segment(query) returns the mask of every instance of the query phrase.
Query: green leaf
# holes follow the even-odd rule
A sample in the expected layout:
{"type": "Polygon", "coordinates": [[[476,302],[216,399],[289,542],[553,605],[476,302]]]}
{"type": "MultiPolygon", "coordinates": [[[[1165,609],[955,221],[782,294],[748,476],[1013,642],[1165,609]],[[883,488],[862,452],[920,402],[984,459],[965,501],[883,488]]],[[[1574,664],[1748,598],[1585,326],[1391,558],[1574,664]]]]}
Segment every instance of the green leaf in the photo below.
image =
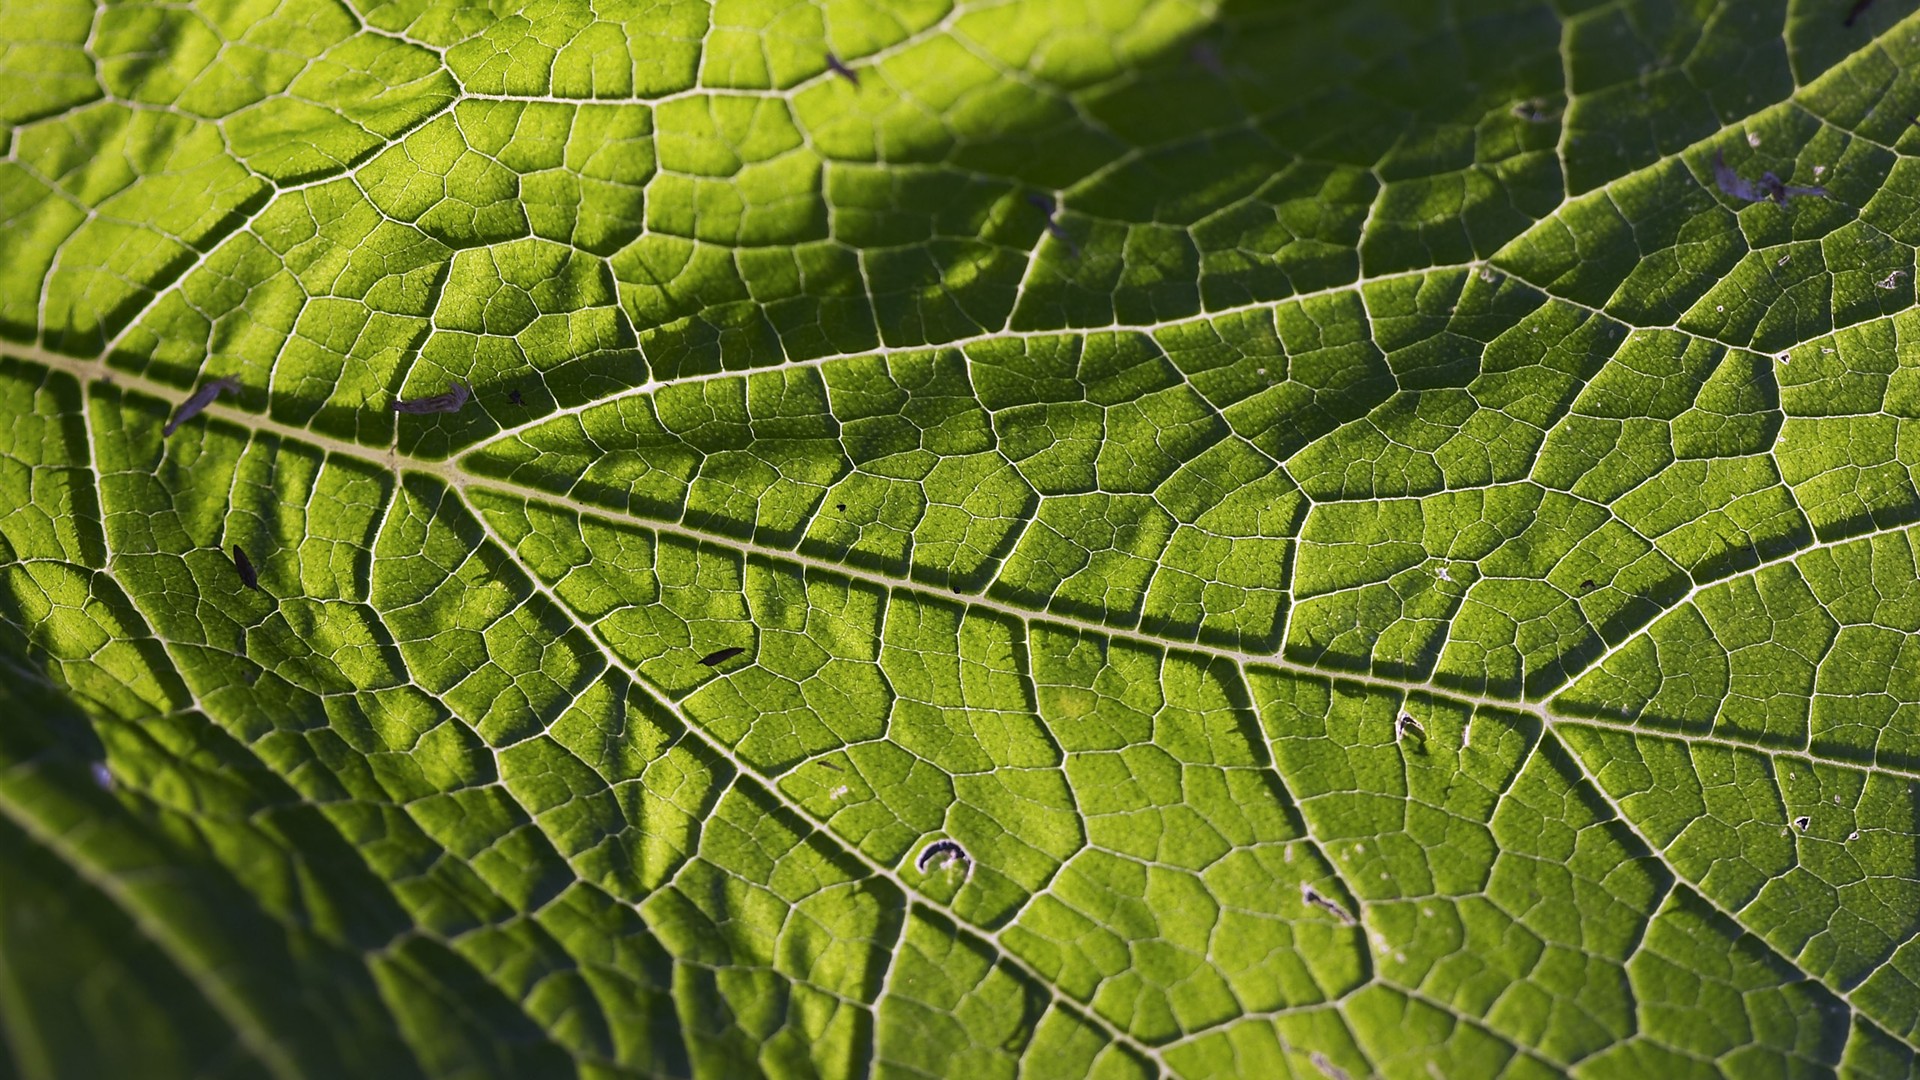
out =
{"type": "Polygon", "coordinates": [[[24,0],[0,12],[0,702],[0,1077],[1551,1077],[1912,1075],[1920,1026],[1920,322],[1919,18],[1911,1],[1791,3],[1058,0],[643,3],[283,0],[209,5],[24,0]]]}

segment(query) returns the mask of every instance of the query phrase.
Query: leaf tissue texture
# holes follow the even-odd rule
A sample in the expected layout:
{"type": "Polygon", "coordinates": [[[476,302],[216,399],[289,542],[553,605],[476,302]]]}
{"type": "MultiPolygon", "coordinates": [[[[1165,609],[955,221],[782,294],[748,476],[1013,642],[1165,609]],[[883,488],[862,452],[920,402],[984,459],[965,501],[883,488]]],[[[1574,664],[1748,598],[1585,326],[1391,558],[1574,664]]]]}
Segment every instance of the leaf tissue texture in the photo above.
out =
{"type": "Polygon", "coordinates": [[[1915,0],[711,0],[8,1],[0,10],[0,1077],[1183,1078],[1908,1077],[1920,1042],[1920,36],[1915,0]]]}

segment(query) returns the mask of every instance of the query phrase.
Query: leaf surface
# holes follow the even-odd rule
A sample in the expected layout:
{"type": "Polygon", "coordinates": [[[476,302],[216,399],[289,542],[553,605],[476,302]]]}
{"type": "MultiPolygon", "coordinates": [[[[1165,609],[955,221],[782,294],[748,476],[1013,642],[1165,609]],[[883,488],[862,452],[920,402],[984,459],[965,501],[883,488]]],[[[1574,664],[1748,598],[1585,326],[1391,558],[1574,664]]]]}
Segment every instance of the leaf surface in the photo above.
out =
{"type": "Polygon", "coordinates": [[[0,1076],[1547,1077],[1908,1075],[1920,1042],[1920,370],[1914,359],[1920,25],[1911,3],[1413,2],[626,3],[301,0],[219,7],[35,0],[0,13],[0,225],[0,1076]]]}

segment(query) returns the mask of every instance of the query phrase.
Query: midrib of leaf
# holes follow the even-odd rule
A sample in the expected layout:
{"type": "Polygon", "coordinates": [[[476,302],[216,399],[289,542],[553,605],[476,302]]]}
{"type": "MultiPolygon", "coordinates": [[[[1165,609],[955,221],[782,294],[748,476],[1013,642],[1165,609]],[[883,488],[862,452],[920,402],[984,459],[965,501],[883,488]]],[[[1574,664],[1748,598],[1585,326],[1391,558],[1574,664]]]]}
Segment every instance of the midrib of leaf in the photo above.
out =
{"type": "MultiPolygon", "coordinates": [[[[1514,697],[1482,693],[1430,679],[1411,679],[1336,667],[1323,667],[1287,658],[1283,652],[1257,654],[1206,642],[1163,637],[1066,613],[1032,610],[981,592],[948,593],[919,582],[732,535],[620,510],[511,480],[473,477],[459,467],[458,460],[415,457],[295,426],[217,399],[202,414],[368,464],[397,478],[411,473],[429,477],[458,494],[471,490],[501,492],[583,516],[638,524],[661,534],[722,547],[896,591],[930,597],[951,596],[966,604],[1025,622],[1040,621],[1147,646],[1224,658],[1242,669],[1259,666],[1397,692],[1431,694],[1479,706],[1528,712],[1554,723],[1550,699],[1604,663],[1655,620],[1715,586],[1799,560],[1810,553],[1909,531],[1908,522],[1820,539],[1788,553],[1756,561],[1721,576],[1695,580],[1679,598],[1556,684],[1514,697]]],[[[180,395],[178,388],[146,376],[31,346],[6,344],[0,350],[67,373],[85,383],[106,381],[169,403],[180,395]]],[[[483,513],[467,505],[498,548],[578,626],[577,617],[499,537],[483,513]]],[[[464,455],[556,418],[642,392],[638,389],[556,412],[499,433],[459,452],[464,455]]],[[[1675,735],[1690,741],[1751,749],[1750,745],[1716,735],[1675,735]]],[[[1876,769],[1920,778],[1920,767],[1874,765],[1876,769]]],[[[673,384],[741,376],[737,372],[703,374],[673,384]]],[[[651,685],[622,662],[617,665],[644,685],[651,685]]],[[[1573,723],[1616,726],[1583,717],[1573,723]]],[[[1598,506],[1606,505],[1564,492],[1575,500],[1598,506]]],[[[1829,760],[1808,752],[1807,760],[1829,760]]],[[[581,626],[598,643],[599,635],[581,626]]]]}

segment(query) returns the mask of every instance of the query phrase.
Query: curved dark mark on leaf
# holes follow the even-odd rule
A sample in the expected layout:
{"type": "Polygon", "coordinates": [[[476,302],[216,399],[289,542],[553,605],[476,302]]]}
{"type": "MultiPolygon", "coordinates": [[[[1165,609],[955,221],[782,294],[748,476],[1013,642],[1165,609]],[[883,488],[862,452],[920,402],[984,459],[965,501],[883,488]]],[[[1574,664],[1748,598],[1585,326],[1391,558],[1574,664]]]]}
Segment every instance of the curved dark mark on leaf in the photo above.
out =
{"type": "Polygon", "coordinates": [[[1339,903],[1317,891],[1310,884],[1302,883],[1302,898],[1306,904],[1321,908],[1336,917],[1343,925],[1350,926],[1357,925],[1357,919],[1339,903]]]}
{"type": "Polygon", "coordinates": [[[1858,18],[1870,8],[1875,0],[1855,0],[1843,20],[1843,26],[1850,28],[1855,25],[1858,18]]]}
{"type": "Polygon", "coordinates": [[[218,397],[224,393],[238,393],[240,386],[238,380],[230,377],[214,379],[204,384],[180,405],[173,416],[163,428],[163,438],[170,436],[184,423],[199,414],[218,397]]]}
{"type": "Polygon", "coordinates": [[[430,397],[411,399],[396,399],[389,404],[393,412],[410,414],[458,413],[471,396],[471,389],[465,384],[455,381],[448,392],[430,397]]]}
{"type": "Polygon", "coordinates": [[[829,69],[855,86],[859,86],[859,78],[858,73],[851,69],[834,54],[830,52],[826,54],[826,62],[829,69]]]}
{"type": "Polygon", "coordinates": [[[929,865],[935,858],[944,856],[941,869],[948,869],[956,862],[964,862],[970,866],[971,858],[959,843],[950,839],[941,839],[929,844],[916,859],[916,868],[924,874],[927,870],[929,865]]]}
{"type": "Polygon", "coordinates": [[[819,763],[821,767],[837,772],[845,771],[841,767],[830,761],[821,760],[819,763]]]}
{"type": "Polygon", "coordinates": [[[1785,205],[1789,198],[1808,196],[1826,197],[1830,193],[1822,186],[1788,186],[1770,171],[1764,173],[1759,181],[1749,181],[1739,175],[1725,162],[1723,151],[1716,150],[1714,161],[1715,184],[1727,195],[1749,202],[1772,201],[1779,205],[1785,205]]]}
{"type": "Polygon", "coordinates": [[[724,647],[701,658],[700,663],[710,668],[716,667],[742,654],[746,651],[743,647],[724,647]]]}
{"type": "Polygon", "coordinates": [[[260,591],[256,570],[241,546],[235,544],[232,549],[232,556],[234,564],[242,582],[246,587],[255,591],[260,591]]]}
{"type": "Polygon", "coordinates": [[[1309,1056],[1310,1062],[1329,1080],[1350,1080],[1350,1075],[1342,1068],[1333,1062],[1324,1054],[1318,1051],[1313,1051],[1309,1056]]]}

